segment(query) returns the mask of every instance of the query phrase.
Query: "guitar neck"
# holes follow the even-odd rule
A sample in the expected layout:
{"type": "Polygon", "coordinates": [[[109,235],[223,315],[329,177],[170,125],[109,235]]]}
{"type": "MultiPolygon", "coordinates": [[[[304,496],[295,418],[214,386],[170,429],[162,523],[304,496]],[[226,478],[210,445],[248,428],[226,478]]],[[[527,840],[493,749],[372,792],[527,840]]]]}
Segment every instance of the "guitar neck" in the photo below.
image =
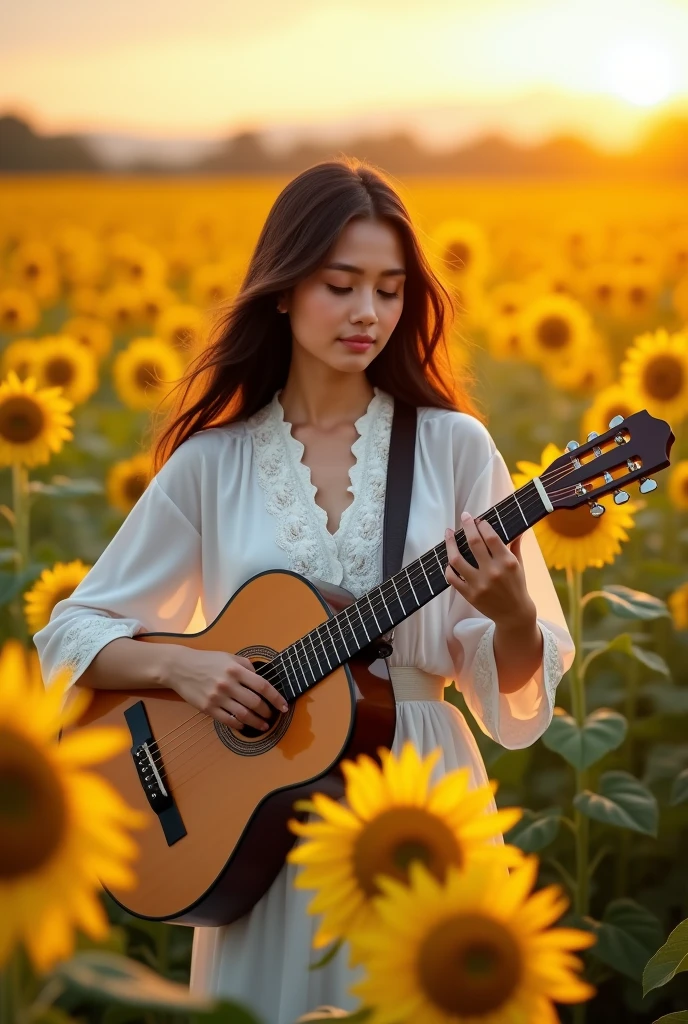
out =
{"type": "MultiPolygon", "coordinates": [[[[270,663],[257,671],[269,673],[272,681],[278,676],[277,687],[288,700],[299,696],[334,670],[377,640],[450,586],[445,577],[448,558],[446,543],[442,542],[285,649],[270,663]]],[[[477,518],[490,524],[505,543],[509,543],[553,510],[540,479],[536,477],[477,518]]],[[[461,528],[454,534],[460,553],[472,566],[478,567],[464,532],[461,528]]]]}

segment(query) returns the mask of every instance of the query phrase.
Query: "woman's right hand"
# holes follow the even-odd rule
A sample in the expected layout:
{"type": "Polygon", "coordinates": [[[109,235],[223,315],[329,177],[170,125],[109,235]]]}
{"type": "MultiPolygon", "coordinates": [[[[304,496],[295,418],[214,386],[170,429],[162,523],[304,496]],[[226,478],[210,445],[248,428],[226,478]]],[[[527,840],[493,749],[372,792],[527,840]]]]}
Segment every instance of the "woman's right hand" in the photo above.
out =
{"type": "Polygon", "coordinates": [[[188,703],[222,723],[235,729],[245,724],[264,731],[269,727],[267,720],[271,715],[270,703],[280,712],[288,712],[288,706],[283,696],[264,678],[256,672],[248,658],[220,651],[206,651],[175,644],[170,646],[165,683],[188,703]]]}

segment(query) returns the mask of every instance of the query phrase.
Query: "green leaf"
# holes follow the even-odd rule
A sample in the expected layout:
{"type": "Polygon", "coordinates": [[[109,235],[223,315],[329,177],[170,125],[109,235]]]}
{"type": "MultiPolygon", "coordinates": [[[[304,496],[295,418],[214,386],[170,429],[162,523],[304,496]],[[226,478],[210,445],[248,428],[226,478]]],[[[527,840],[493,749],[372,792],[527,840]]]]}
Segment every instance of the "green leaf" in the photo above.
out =
{"type": "Polygon", "coordinates": [[[343,939],[337,939],[320,959],[312,963],[310,963],[308,969],[313,970],[319,969],[330,963],[338,953],[343,944],[343,939]]]}
{"type": "Polygon", "coordinates": [[[33,1012],[29,1011],[29,1015],[30,1024],[79,1024],[76,1020],[65,1011],[55,1006],[50,1006],[38,1012],[33,1012]]]}
{"type": "Polygon", "coordinates": [[[546,747],[558,753],[570,764],[579,769],[588,767],[601,759],[606,753],[619,747],[625,737],[627,729],[627,720],[622,714],[607,708],[601,708],[588,715],[582,728],[578,726],[574,718],[559,708],[555,708],[553,718],[548,728],[541,738],[546,747]]]}
{"type": "Polygon", "coordinates": [[[667,983],[678,973],[688,970],[688,918],[675,927],[665,942],[650,959],[646,965],[643,975],[643,994],[667,983]]]}
{"type": "Polygon", "coordinates": [[[231,1001],[221,1001],[215,1005],[214,1009],[208,1013],[196,1014],[193,1019],[201,1024],[264,1024],[250,1010],[231,1001]]]}
{"type": "Polygon", "coordinates": [[[14,572],[0,571],[0,605],[7,604],[23,591],[27,586],[35,581],[46,566],[39,564],[34,564],[29,566],[19,574],[14,572]]]}
{"type": "Polygon", "coordinates": [[[650,790],[628,772],[619,770],[604,772],[600,777],[598,794],[587,790],[576,795],[573,802],[575,807],[590,818],[616,827],[627,828],[656,837],[658,822],[658,807],[656,799],[650,790]]]}
{"type": "Polygon", "coordinates": [[[683,769],[675,779],[673,783],[670,800],[670,805],[675,806],[688,800],[688,769],[683,769]]]}
{"type": "Polygon", "coordinates": [[[524,809],[522,818],[504,835],[505,842],[515,845],[525,852],[530,853],[538,851],[549,845],[555,838],[558,833],[561,820],[561,812],[559,808],[553,808],[539,812],[534,812],[528,809],[524,809]]]}
{"type": "Polygon", "coordinates": [[[661,924],[653,913],[633,900],[625,898],[612,901],[607,905],[602,922],[593,922],[593,929],[597,937],[597,943],[590,948],[590,953],[604,963],[623,974],[637,981],[641,980],[646,963],[662,934],[661,924]]]}
{"type": "Polygon", "coordinates": [[[660,1018],[656,1019],[652,1024],[688,1024],[688,1010],[681,1010],[664,1015],[660,1018]]]}
{"type": "Polygon", "coordinates": [[[617,650],[634,658],[652,671],[669,677],[670,673],[667,663],[655,652],[643,648],[633,643],[631,635],[623,632],[607,644],[606,650],[617,650]]]}
{"type": "Polygon", "coordinates": [[[55,969],[55,974],[81,993],[104,1002],[116,1001],[127,1005],[172,1011],[208,1011],[213,1009],[213,1003],[190,992],[188,987],[168,980],[136,961],[118,954],[95,950],[78,953],[55,969]]]}
{"type": "Polygon", "coordinates": [[[614,584],[604,585],[599,593],[607,602],[614,614],[621,618],[650,620],[670,615],[667,604],[655,596],[620,585],[614,584]]]}

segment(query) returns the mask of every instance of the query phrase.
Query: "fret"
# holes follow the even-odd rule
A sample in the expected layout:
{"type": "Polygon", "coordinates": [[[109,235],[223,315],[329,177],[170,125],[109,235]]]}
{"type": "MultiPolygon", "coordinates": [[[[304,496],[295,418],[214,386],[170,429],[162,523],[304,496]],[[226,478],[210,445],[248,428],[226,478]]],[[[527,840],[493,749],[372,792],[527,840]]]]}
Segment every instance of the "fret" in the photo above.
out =
{"type": "MultiPolygon", "coordinates": [[[[380,635],[381,635],[385,632],[380,625],[375,612],[371,597],[371,593],[376,593],[374,591],[364,596],[367,599],[374,619],[378,630],[380,635]]],[[[382,596],[380,587],[377,591],[382,596]]],[[[382,597],[383,603],[384,605],[384,597],[382,597]]],[[[385,611],[387,609],[385,604],[385,611]]]]}
{"type": "Polygon", "coordinates": [[[310,659],[306,651],[305,644],[303,638],[296,643],[300,643],[311,675],[314,683],[316,682],[316,678],[311,665],[310,659]]]}
{"type": "Polygon", "coordinates": [[[411,587],[412,592],[415,599],[417,603],[418,607],[421,607],[421,603],[417,595],[409,574],[407,569],[402,570],[405,574],[411,587]]]}
{"type": "Polygon", "coordinates": [[[409,614],[407,611],[399,593],[396,583],[395,577],[394,576],[390,578],[394,588],[397,598],[405,617],[409,614]]]}
{"type": "Polygon", "coordinates": [[[319,656],[315,648],[313,637],[312,633],[308,633],[304,639],[305,640],[309,640],[313,654],[315,657],[318,668],[318,672],[322,675],[322,667],[319,656]]]}
{"type": "Polygon", "coordinates": [[[342,638],[342,641],[349,657],[351,656],[351,652],[348,649],[341,626],[339,621],[339,617],[340,616],[336,615],[333,620],[338,627],[342,638]]]}
{"type": "Polygon", "coordinates": [[[294,697],[298,696],[294,688],[294,684],[296,685],[299,695],[302,691],[301,688],[298,684],[298,679],[294,676],[293,684],[284,659],[285,655],[291,659],[288,646],[278,657],[281,662],[283,668],[285,679],[292,693],[293,698],[294,697]]]}
{"type": "Polygon", "coordinates": [[[357,601],[354,607],[357,611],[367,638],[368,642],[371,642],[371,638],[366,627],[361,610],[357,601]]]}
{"type": "MultiPolygon", "coordinates": [[[[315,635],[320,641],[328,666],[329,670],[332,671],[333,667],[329,659],[329,656],[323,640],[320,634],[320,630],[319,628],[313,631],[308,635],[312,638],[315,635]]],[[[315,650],[313,639],[310,640],[315,650]]],[[[319,662],[319,655],[318,660],[319,662]]]]}

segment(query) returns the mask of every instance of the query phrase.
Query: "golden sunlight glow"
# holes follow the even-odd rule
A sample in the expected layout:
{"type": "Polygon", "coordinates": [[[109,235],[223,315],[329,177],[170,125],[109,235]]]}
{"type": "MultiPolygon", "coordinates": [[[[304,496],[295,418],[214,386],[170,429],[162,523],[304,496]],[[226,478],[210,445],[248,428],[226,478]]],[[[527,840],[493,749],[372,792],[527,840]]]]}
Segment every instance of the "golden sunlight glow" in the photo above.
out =
{"type": "Polygon", "coordinates": [[[653,42],[640,40],[622,40],[609,53],[603,69],[603,74],[610,90],[622,98],[639,106],[653,106],[671,97],[677,89],[679,79],[678,68],[668,51],[653,42]]]}

